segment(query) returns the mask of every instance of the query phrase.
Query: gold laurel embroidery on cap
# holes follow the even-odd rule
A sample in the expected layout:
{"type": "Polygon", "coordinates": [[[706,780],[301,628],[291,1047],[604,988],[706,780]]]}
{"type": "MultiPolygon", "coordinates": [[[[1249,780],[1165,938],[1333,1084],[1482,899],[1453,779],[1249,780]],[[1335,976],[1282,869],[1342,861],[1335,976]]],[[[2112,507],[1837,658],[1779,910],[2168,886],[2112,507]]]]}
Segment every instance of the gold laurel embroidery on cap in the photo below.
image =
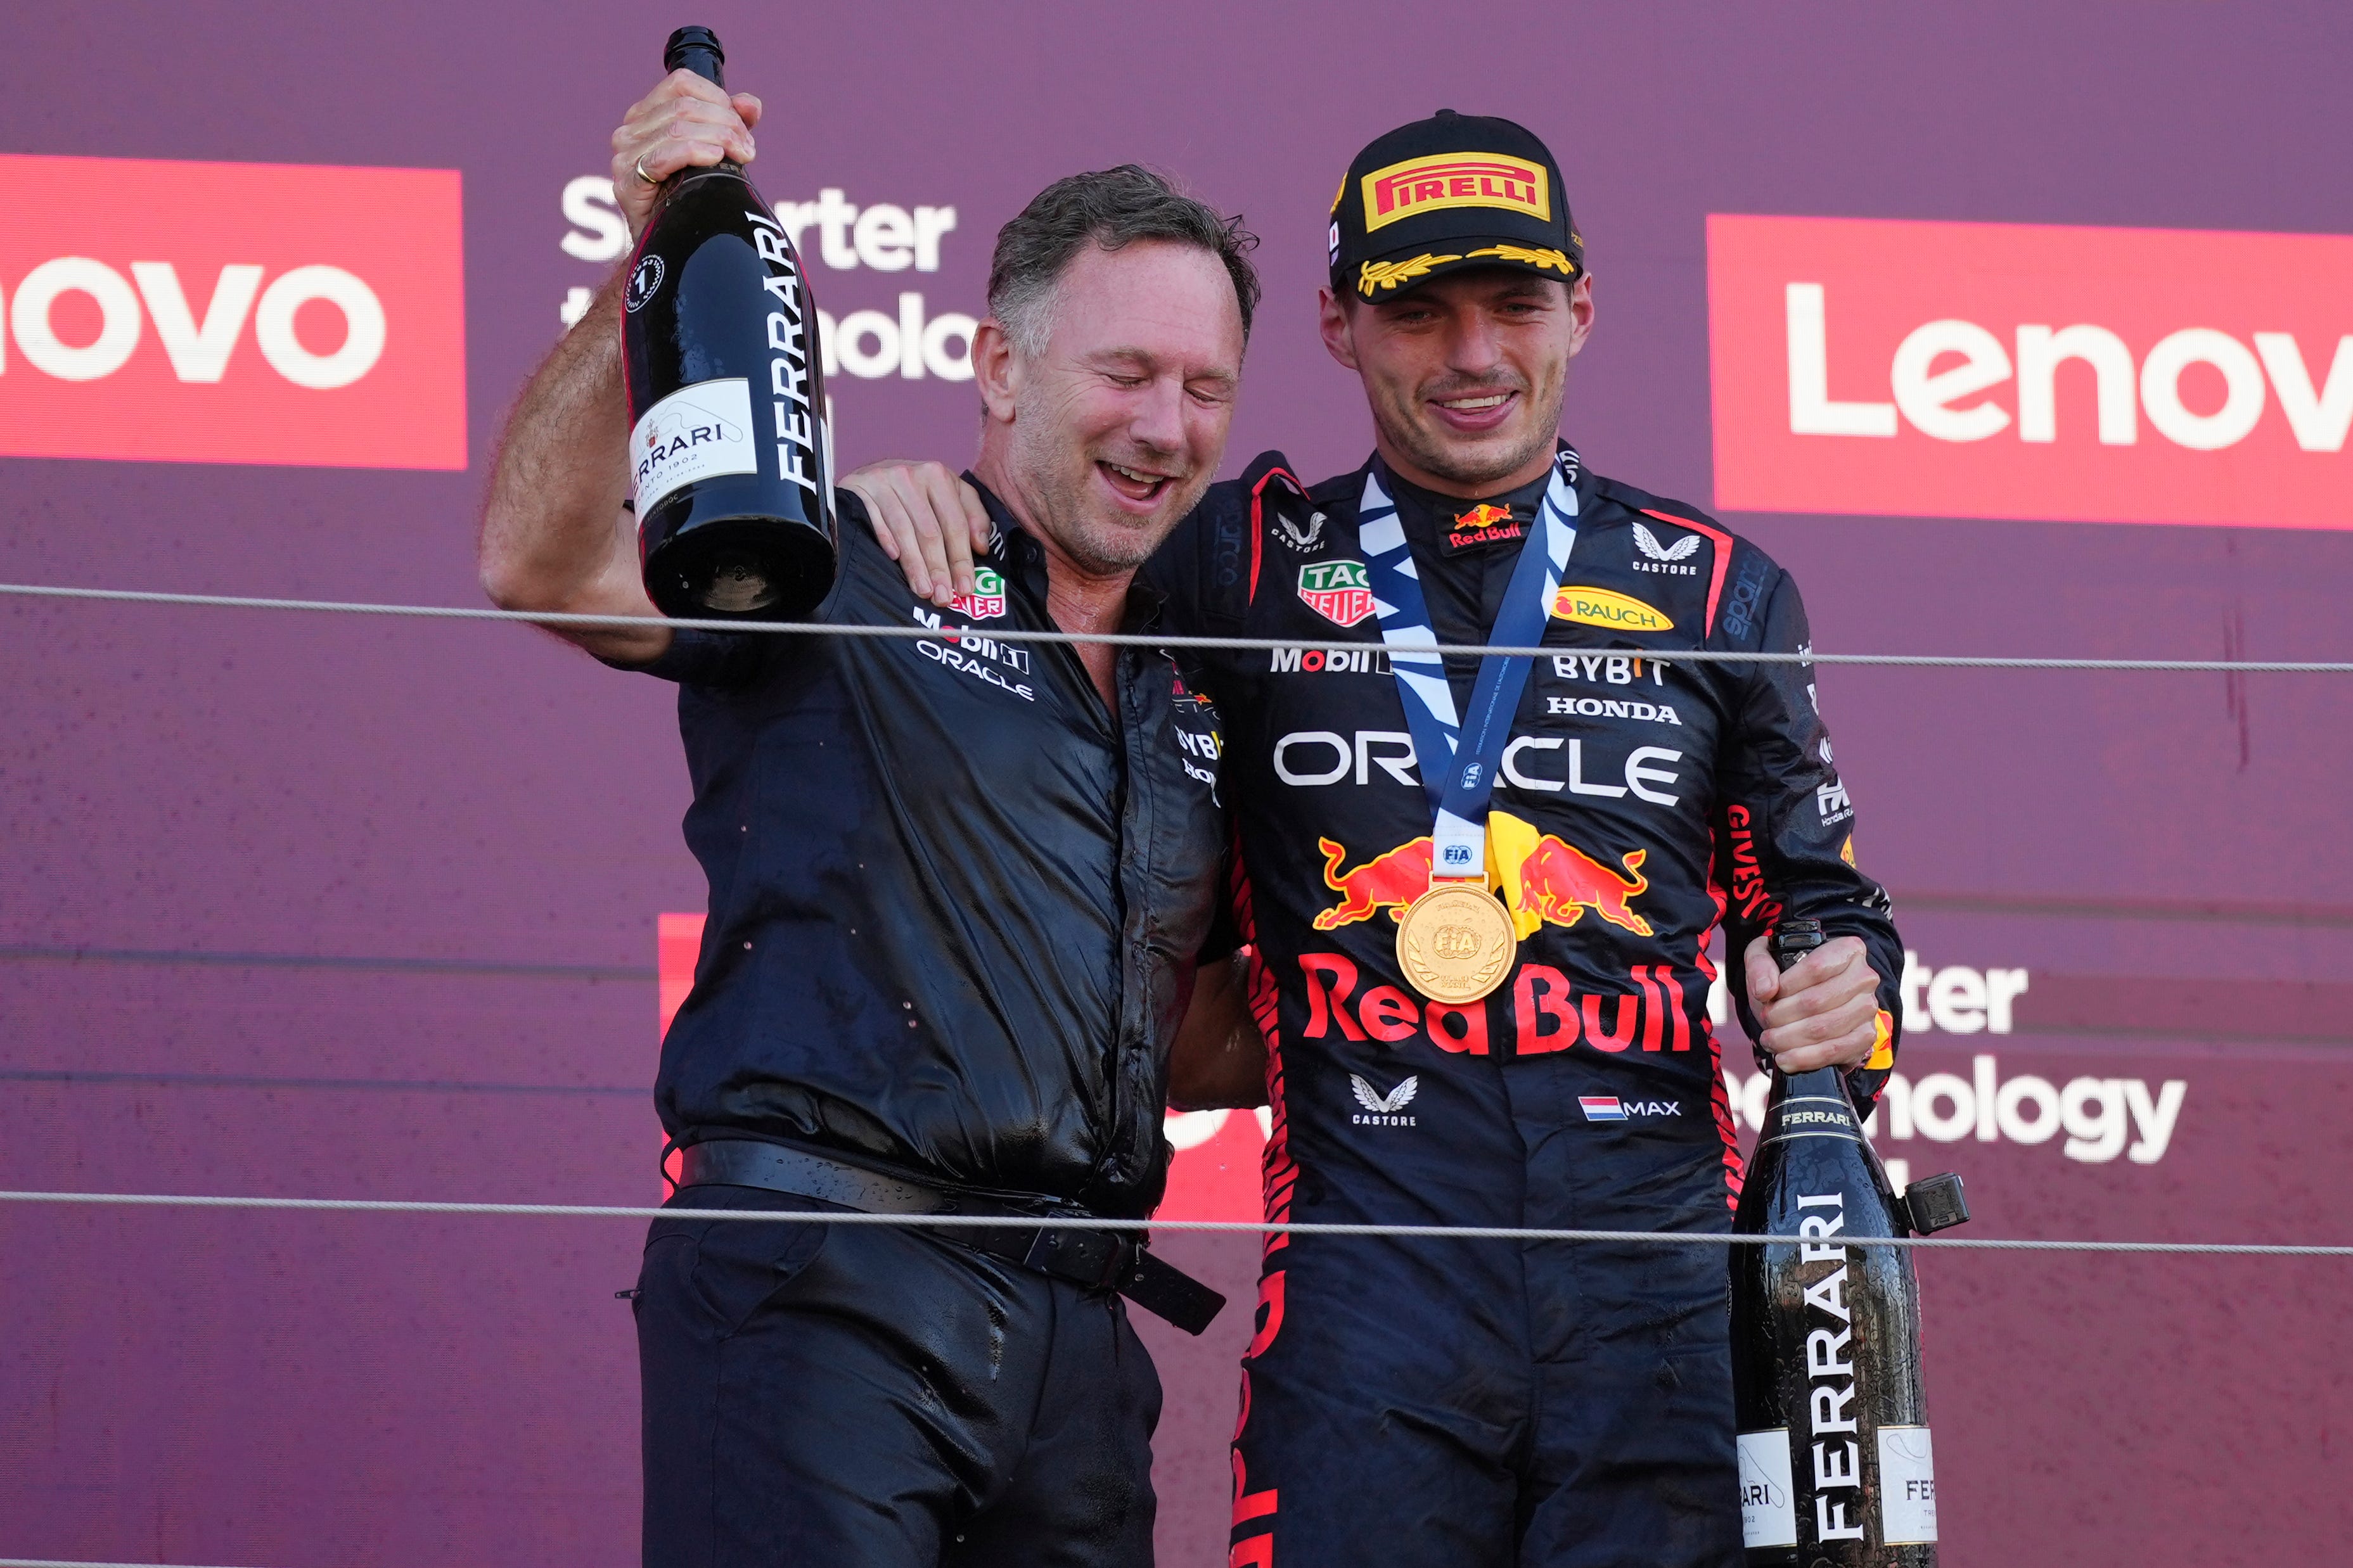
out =
{"type": "Polygon", "coordinates": [[[1408,260],[1395,263],[1361,263],[1360,291],[1368,295],[1376,289],[1393,289],[1400,283],[1426,275],[1437,265],[1464,259],[1461,256],[1426,254],[1408,260]]]}
{"type": "Polygon", "coordinates": [[[1538,249],[1507,244],[1500,244],[1470,252],[1470,258],[1493,257],[1504,260],[1519,262],[1542,268],[1554,268],[1569,276],[1575,276],[1576,267],[1562,251],[1556,249],[1538,249]]]}

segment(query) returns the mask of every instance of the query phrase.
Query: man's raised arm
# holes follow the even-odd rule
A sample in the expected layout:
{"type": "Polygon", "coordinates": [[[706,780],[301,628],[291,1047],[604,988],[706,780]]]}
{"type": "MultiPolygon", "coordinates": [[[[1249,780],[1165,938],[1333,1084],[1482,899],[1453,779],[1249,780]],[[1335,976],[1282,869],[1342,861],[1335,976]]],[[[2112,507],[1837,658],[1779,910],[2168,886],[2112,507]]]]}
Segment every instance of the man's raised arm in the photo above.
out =
{"type": "MultiPolygon", "coordinates": [[[[531,611],[657,617],[640,576],[632,521],[621,507],[627,494],[628,420],[617,326],[626,267],[605,284],[586,313],[536,371],[508,420],[485,507],[479,545],[480,577],[490,597],[502,607],[531,611]]],[[[678,69],[631,109],[612,138],[615,195],[633,237],[642,230],[660,181],[681,168],[752,161],[759,100],[746,94],[729,95],[691,71],[678,69]]],[[[555,628],[559,634],[601,658],[631,664],[650,662],[667,650],[672,636],[666,626],[609,629],[555,628]]]]}

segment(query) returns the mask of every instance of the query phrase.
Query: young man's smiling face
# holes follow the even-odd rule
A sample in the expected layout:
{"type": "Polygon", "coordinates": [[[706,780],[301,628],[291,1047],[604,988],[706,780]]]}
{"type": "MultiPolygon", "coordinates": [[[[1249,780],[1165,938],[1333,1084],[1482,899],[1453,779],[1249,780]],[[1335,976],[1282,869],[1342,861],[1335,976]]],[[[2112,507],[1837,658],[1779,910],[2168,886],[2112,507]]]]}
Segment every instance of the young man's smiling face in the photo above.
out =
{"type": "Polygon", "coordinates": [[[1444,274],[1393,300],[1367,302],[1321,294],[1322,331],[1327,348],[1340,363],[1358,372],[1373,413],[1379,452],[1399,477],[1440,493],[1471,498],[1496,493],[1534,480],[1549,464],[1559,426],[1567,362],[1581,349],[1592,327],[1593,307],[1589,276],[1567,283],[1514,268],[1477,268],[1444,274]]]}

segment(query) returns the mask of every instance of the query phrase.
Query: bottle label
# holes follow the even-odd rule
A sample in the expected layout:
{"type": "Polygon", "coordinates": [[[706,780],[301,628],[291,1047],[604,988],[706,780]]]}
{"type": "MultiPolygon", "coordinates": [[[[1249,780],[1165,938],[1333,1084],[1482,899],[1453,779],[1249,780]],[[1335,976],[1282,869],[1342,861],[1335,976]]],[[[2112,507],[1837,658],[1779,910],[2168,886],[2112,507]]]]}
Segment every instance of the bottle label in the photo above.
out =
{"type": "Polygon", "coordinates": [[[707,381],[681,388],[651,405],[632,428],[629,445],[638,520],[646,520],[664,499],[681,486],[712,476],[758,473],[748,379],[738,377],[707,381]]]}
{"type": "Polygon", "coordinates": [[[1923,1426],[1882,1426],[1877,1432],[1881,1489],[1882,1537],[1886,1546],[1936,1542],[1937,1537],[1930,1430],[1923,1426]]]}
{"type": "Polygon", "coordinates": [[[1793,1501],[1789,1434],[1785,1427],[1737,1435],[1736,1441],[1744,1545],[1750,1549],[1794,1546],[1797,1542],[1797,1517],[1793,1501]]]}

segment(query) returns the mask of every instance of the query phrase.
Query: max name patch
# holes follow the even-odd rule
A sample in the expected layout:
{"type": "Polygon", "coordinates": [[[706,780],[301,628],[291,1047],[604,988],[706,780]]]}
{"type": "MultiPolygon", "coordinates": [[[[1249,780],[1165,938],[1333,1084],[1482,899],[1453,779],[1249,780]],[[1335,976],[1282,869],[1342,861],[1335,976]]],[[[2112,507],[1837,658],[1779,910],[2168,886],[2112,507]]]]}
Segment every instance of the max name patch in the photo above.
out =
{"type": "Polygon", "coordinates": [[[1543,167],[1508,155],[1449,153],[1421,157],[1392,164],[1363,176],[1362,192],[1366,232],[1423,212],[1457,207],[1493,207],[1519,211],[1548,223],[1550,216],[1547,174],[1543,167]]]}
{"type": "Polygon", "coordinates": [[[1629,632],[1665,632],[1674,628],[1672,619],[1651,605],[1612,591],[1589,586],[1571,585],[1559,589],[1552,613],[1556,618],[1629,632]]]}
{"type": "Polygon", "coordinates": [[[1616,1122],[1642,1118],[1676,1116],[1680,1114],[1679,1101],[1622,1099],[1612,1096],[1579,1096],[1580,1108],[1588,1122],[1616,1122]]]}

